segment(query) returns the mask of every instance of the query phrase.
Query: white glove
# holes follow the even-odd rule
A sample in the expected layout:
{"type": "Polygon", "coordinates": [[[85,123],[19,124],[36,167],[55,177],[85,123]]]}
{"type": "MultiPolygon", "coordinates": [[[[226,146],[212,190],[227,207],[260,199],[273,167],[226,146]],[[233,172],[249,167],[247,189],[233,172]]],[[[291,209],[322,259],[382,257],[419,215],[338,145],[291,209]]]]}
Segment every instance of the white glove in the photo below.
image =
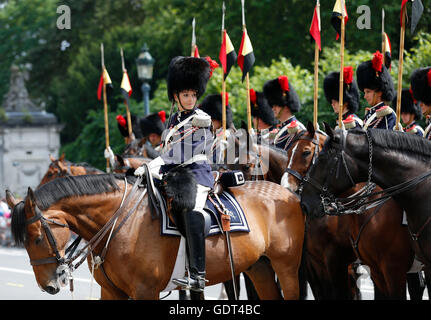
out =
{"type": "Polygon", "coordinates": [[[109,145],[108,148],[104,150],[104,157],[107,159],[109,159],[110,163],[113,168],[115,167],[115,157],[113,152],[111,148],[110,147],[109,145]]]}
{"type": "MultiPolygon", "coordinates": [[[[151,174],[154,178],[161,180],[163,178],[162,177],[159,172],[162,165],[165,164],[163,159],[159,156],[151,161],[152,162],[148,163],[148,167],[151,174]]],[[[144,167],[141,166],[134,171],[134,175],[139,176],[143,176],[145,172],[145,171],[144,167]]]]}

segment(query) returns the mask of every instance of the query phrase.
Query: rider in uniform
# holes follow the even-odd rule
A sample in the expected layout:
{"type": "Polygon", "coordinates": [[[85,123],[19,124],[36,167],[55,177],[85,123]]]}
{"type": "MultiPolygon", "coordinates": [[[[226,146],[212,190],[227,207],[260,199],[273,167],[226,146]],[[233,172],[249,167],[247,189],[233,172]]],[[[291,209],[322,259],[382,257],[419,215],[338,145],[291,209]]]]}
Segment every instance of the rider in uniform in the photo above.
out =
{"type": "Polygon", "coordinates": [[[264,94],[269,104],[272,108],[275,116],[281,123],[280,129],[274,139],[274,143],[277,148],[284,149],[288,147],[295,133],[306,129],[304,125],[295,117],[294,113],[299,112],[301,107],[299,98],[292,84],[288,80],[287,76],[283,75],[275,79],[270,80],[265,83],[263,88],[264,94]]]}
{"type": "Polygon", "coordinates": [[[412,73],[411,80],[411,87],[413,95],[416,100],[420,101],[420,106],[423,114],[426,118],[427,122],[427,126],[424,131],[424,138],[431,140],[431,67],[426,67],[417,69],[412,73]]]}
{"type": "MultiPolygon", "coordinates": [[[[345,129],[362,128],[364,122],[355,114],[359,108],[359,91],[356,83],[353,78],[353,68],[349,66],[344,68],[343,77],[344,84],[343,87],[343,112],[342,119],[345,129]]],[[[324,78],[323,87],[325,96],[328,102],[332,105],[334,112],[338,115],[340,109],[339,104],[340,72],[332,72],[324,78]]],[[[338,123],[338,117],[337,118],[337,125],[338,123]]]]}
{"type": "MultiPolygon", "coordinates": [[[[187,168],[192,172],[197,183],[197,190],[195,206],[191,212],[182,212],[180,218],[184,226],[189,266],[189,273],[190,277],[178,278],[172,280],[175,285],[202,293],[205,287],[205,236],[204,232],[205,224],[205,218],[203,212],[208,193],[214,185],[214,180],[207,157],[213,141],[210,116],[197,107],[197,101],[204,93],[211,74],[210,64],[204,58],[186,57],[179,56],[171,60],[168,70],[167,84],[169,100],[178,106],[178,111],[170,119],[167,130],[163,136],[163,147],[160,156],[150,162],[148,166],[152,176],[160,179],[162,175],[179,166],[187,168]]],[[[143,175],[145,170],[141,167],[135,170],[135,175],[143,175]]]]}
{"type": "Polygon", "coordinates": [[[160,151],[162,146],[162,135],[165,128],[166,115],[164,110],[157,113],[154,113],[140,119],[140,126],[143,137],[147,139],[144,145],[148,155],[150,158],[154,159],[160,155],[160,151]]]}
{"type": "MultiPolygon", "coordinates": [[[[401,119],[405,125],[404,130],[407,133],[414,134],[423,137],[424,132],[423,128],[415,121],[419,121],[422,117],[422,113],[420,107],[417,102],[413,97],[412,91],[409,89],[403,89],[401,96],[401,119]]],[[[394,108],[396,108],[397,102],[397,97],[395,97],[392,104],[394,108]]]]}
{"type": "MultiPolygon", "coordinates": [[[[212,121],[212,125],[214,132],[214,141],[211,147],[212,155],[212,160],[213,164],[224,164],[224,154],[223,150],[226,150],[222,147],[223,139],[222,109],[222,94],[213,94],[205,97],[205,98],[200,105],[199,108],[210,116],[212,121]]],[[[229,104],[229,96],[227,91],[225,97],[226,105],[226,140],[233,136],[236,131],[233,122],[233,116],[231,108],[229,104]]]]}
{"type": "Polygon", "coordinates": [[[373,128],[392,130],[394,129],[396,122],[396,115],[393,109],[384,103],[387,102],[391,102],[395,95],[395,91],[392,79],[388,70],[383,61],[383,55],[378,51],[373,55],[373,59],[362,63],[358,67],[356,72],[357,76],[357,81],[359,88],[364,94],[365,99],[371,107],[366,109],[366,114],[364,120],[364,129],[373,128]]]}
{"type": "Polygon", "coordinates": [[[277,125],[278,121],[275,119],[274,114],[263,92],[257,92],[253,89],[250,90],[251,114],[253,118],[253,124],[257,131],[258,143],[261,143],[263,139],[267,144],[273,144],[275,136],[278,132],[277,125]]]}

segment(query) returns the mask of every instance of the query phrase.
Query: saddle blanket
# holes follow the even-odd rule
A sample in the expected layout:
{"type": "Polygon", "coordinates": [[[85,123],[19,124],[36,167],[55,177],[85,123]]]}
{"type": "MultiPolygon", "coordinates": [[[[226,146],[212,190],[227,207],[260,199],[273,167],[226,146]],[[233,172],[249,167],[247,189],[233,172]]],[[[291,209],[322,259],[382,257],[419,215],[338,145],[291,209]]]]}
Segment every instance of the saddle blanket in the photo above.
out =
{"type": "MultiPolygon", "coordinates": [[[[228,211],[227,213],[230,215],[230,224],[231,232],[250,232],[250,230],[246,218],[242,209],[233,195],[226,191],[223,191],[218,197],[228,211]]],[[[209,214],[211,218],[211,224],[208,236],[216,235],[222,233],[219,213],[212,202],[207,198],[205,209],[209,214]]],[[[181,235],[176,226],[163,211],[160,218],[161,223],[161,235],[181,236],[181,235]]],[[[213,201],[219,205],[218,201],[213,201]]]]}

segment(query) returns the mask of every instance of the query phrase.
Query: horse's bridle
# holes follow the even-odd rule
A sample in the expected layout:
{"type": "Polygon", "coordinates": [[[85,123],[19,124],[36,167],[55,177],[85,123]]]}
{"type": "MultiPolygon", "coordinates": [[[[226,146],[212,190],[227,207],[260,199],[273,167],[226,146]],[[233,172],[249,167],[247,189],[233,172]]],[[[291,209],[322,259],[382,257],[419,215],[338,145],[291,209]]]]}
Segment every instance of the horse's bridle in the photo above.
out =
{"type": "Polygon", "coordinates": [[[57,243],[50,227],[49,223],[57,225],[63,227],[69,228],[69,226],[51,219],[44,217],[40,209],[35,205],[35,215],[31,218],[26,221],[26,225],[32,224],[38,221],[40,221],[49,243],[54,252],[55,257],[49,257],[40,259],[30,260],[30,264],[33,266],[52,263],[57,263],[62,264],[66,260],[61,255],[58,249],[57,243]]]}
{"type": "MultiPolygon", "coordinates": [[[[336,198],[328,189],[329,178],[335,175],[337,179],[340,175],[340,168],[344,168],[345,172],[349,179],[350,184],[349,188],[356,185],[351,175],[345,159],[345,147],[347,134],[347,130],[341,130],[340,142],[334,145],[334,148],[336,152],[333,158],[333,163],[322,185],[313,178],[310,175],[311,168],[315,165],[315,162],[309,167],[306,174],[301,181],[299,189],[299,195],[301,197],[305,183],[309,183],[319,191],[322,205],[325,213],[329,215],[339,215],[346,212],[347,208],[342,204],[342,200],[351,202],[354,197],[343,199],[336,198]]],[[[359,201],[353,205],[357,207],[361,205],[370,194],[375,185],[371,182],[372,172],[372,158],[373,154],[372,141],[367,130],[365,132],[368,140],[369,150],[369,155],[368,178],[366,185],[360,190],[365,190],[367,196],[358,196],[359,201]]],[[[328,151],[331,152],[332,149],[328,151]]]]}
{"type": "Polygon", "coordinates": [[[302,175],[298,172],[297,171],[287,167],[285,171],[286,172],[291,175],[292,175],[300,181],[300,185],[298,191],[299,195],[302,192],[303,182],[304,177],[308,175],[310,169],[315,162],[316,161],[319,150],[319,132],[316,131],[313,137],[307,136],[303,137],[304,135],[307,131],[306,130],[302,130],[296,135],[295,136],[286,148],[286,150],[289,150],[295,142],[303,140],[312,142],[314,145],[314,147],[311,165],[308,168],[305,175],[304,176],[302,175]]]}

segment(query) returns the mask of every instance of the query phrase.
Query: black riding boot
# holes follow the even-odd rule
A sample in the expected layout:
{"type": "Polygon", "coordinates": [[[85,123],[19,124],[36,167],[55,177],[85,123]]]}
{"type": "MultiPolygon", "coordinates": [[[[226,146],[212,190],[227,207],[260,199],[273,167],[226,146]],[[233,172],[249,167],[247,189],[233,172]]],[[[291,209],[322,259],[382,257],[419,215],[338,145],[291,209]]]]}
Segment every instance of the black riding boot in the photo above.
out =
{"type": "Polygon", "coordinates": [[[205,230],[205,221],[203,215],[197,211],[193,211],[185,214],[183,218],[187,250],[189,261],[189,273],[190,277],[186,276],[180,279],[173,279],[172,282],[177,285],[189,290],[200,292],[204,291],[205,285],[205,230]]]}

